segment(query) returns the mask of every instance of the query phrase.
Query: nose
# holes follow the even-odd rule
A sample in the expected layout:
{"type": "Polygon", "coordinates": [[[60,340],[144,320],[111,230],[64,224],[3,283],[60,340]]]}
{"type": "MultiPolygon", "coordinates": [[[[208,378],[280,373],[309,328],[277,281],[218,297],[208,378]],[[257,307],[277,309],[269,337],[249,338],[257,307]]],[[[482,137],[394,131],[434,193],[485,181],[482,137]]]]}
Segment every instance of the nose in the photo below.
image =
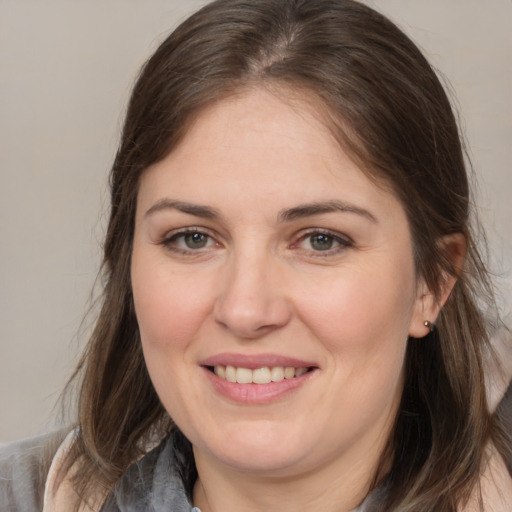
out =
{"type": "Polygon", "coordinates": [[[277,266],[270,261],[271,258],[265,255],[259,256],[240,256],[227,263],[224,269],[220,291],[214,307],[214,314],[216,322],[239,338],[246,339],[256,339],[285,326],[290,321],[292,313],[291,305],[283,293],[282,274],[277,266]]]}

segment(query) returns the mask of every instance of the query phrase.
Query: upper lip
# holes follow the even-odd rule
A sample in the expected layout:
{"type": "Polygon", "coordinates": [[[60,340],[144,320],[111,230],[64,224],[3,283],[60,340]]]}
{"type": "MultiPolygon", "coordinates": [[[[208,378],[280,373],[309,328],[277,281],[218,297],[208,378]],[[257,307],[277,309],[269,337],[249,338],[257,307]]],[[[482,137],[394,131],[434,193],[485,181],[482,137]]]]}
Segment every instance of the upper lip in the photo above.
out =
{"type": "Polygon", "coordinates": [[[269,353],[254,355],[230,353],[221,353],[206,358],[200,362],[200,366],[231,366],[252,369],[256,369],[264,367],[274,367],[278,366],[300,368],[316,367],[317,366],[314,362],[302,360],[295,358],[269,353]]]}

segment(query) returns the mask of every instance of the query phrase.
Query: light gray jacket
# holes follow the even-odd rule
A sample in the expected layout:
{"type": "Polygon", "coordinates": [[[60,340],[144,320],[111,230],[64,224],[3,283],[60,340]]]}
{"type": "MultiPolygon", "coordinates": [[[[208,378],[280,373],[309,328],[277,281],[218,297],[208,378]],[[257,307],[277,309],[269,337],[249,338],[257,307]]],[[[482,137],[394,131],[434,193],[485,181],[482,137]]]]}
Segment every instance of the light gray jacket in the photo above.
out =
{"type": "MultiPolygon", "coordinates": [[[[184,484],[179,474],[177,458],[169,439],[164,439],[161,443],[125,472],[107,497],[106,501],[97,509],[87,509],[101,512],[192,512],[193,507],[186,493],[184,484]]],[[[48,482],[52,469],[44,471],[42,461],[53,456],[54,460],[62,454],[64,441],[60,446],[53,441],[54,436],[47,435],[9,444],[0,449],[0,512],[35,512],[61,510],[70,511],[71,507],[64,503],[66,497],[58,499],[59,504],[54,506],[48,498],[48,482]],[[49,454],[55,444],[59,449],[49,454]]],[[[370,512],[377,511],[379,501],[382,496],[382,491],[374,491],[354,512],[370,512]]]]}

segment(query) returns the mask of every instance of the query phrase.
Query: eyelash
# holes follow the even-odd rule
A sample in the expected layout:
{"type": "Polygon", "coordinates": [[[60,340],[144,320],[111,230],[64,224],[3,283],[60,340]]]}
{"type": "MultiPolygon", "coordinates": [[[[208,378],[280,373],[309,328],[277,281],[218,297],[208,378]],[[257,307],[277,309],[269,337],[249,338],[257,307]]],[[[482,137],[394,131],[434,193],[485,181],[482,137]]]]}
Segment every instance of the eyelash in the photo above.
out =
{"type": "Polygon", "coordinates": [[[211,241],[213,241],[216,246],[220,245],[214,241],[214,237],[212,236],[202,228],[191,227],[172,232],[166,236],[160,243],[167,249],[176,253],[186,255],[197,255],[200,251],[200,250],[211,246],[211,241]],[[178,240],[182,239],[184,240],[187,235],[192,236],[197,234],[207,238],[205,247],[201,247],[196,249],[179,247],[177,244],[178,240]]]}
{"type": "MultiPolygon", "coordinates": [[[[339,253],[354,246],[353,242],[349,237],[340,235],[324,229],[314,229],[300,235],[290,246],[293,249],[303,250],[317,257],[328,257],[339,253]],[[316,237],[326,237],[328,243],[335,244],[337,246],[318,250],[301,248],[300,245],[307,240],[316,237]]],[[[203,249],[207,249],[212,246],[221,246],[215,241],[214,237],[203,228],[191,227],[172,232],[159,243],[167,249],[176,253],[184,255],[198,255],[203,249]],[[184,240],[186,236],[192,236],[199,235],[206,238],[206,242],[203,247],[193,248],[185,248],[177,246],[177,241],[184,240]]]]}
{"type": "Polygon", "coordinates": [[[325,229],[313,229],[301,235],[297,241],[292,244],[292,247],[300,248],[298,246],[309,239],[311,245],[312,238],[322,236],[327,238],[332,243],[338,244],[336,246],[321,250],[305,249],[303,250],[310,252],[315,257],[327,257],[336,255],[354,246],[353,241],[348,237],[346,235],[342,236],[341,235],[325,229]]]}

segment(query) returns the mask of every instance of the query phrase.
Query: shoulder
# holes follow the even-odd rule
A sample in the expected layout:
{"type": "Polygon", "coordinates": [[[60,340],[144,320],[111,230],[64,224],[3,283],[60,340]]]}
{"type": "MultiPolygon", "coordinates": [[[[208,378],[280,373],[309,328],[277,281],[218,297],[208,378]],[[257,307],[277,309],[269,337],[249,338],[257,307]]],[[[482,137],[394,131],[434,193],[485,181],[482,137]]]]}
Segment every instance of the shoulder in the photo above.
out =
{"type": "Polygon", "coordinates": [[[489,459],[485,469],[483,472],[481,481],[484,506],[484,510],[490,512],[510,512],[512,509],[512,479],[505,462],[499,452],[492,446],[489,451],[489,459]]]}
{"type": "MultiPolygon", "coordinates": [[[[500,454],[494,446],[490,445],[487,450],[487,458],[483,467],[480,480],[481,492],[481,496],[484,512],[512,512],[512,478],[505,462],[500,454]]],[[[480,493],[475,492],[467,506],[464,508],[463,512],[480,512],[480,493]]]]}
{"type": "Polygon", "coordinates": [[[102,508],[102,512],[118,512],[122,510],[170,510],[178,512],[189,512],[192,506],[189,500],[180,463],[180,454],[173,442],[172,437],[164,440],[126,470],[109,494],[102,508]]]}
{"type": "Polygon", "coordinates": [[[45,484],[48,471],[53,457],[65,434],[61,432],[55,432],[50,434],[43,435],[7,444],[0,447],[0,510],[15,512],[21,511],[25,512],[38,511],[42,509],[45,484]]]}

